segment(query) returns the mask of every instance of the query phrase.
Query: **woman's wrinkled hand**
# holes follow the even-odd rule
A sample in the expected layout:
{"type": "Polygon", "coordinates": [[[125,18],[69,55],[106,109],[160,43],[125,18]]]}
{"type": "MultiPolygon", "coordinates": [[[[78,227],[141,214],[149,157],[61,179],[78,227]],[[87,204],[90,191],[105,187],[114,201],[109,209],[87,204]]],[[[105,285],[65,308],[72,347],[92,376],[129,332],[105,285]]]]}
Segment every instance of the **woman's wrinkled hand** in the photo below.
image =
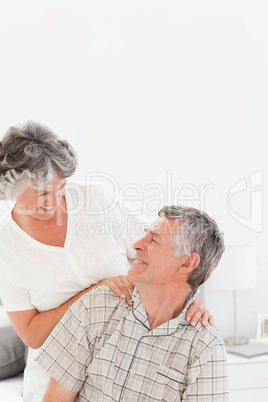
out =
{"type": "Polygon", "coordinates": [[[132,306],[132,295],[134,287],[132,283],[127,279],[127,276],[121,275],[117,276],[114,276],[103,280],[97,285],[105,285],[109,287],[113,292],[121,298],[125,298],[128,304],[132,306]]]}
{"type": "Polygon", "coordinates": [[[194,328],[201,317],[201,324],[205,327],[208,323],[212,326],[214,322],[214,318],[209,312],[206,308],[205,302],[198,297],[197,297],[190,306],[188,310],[186,315],[186,319],[194,328]]]}

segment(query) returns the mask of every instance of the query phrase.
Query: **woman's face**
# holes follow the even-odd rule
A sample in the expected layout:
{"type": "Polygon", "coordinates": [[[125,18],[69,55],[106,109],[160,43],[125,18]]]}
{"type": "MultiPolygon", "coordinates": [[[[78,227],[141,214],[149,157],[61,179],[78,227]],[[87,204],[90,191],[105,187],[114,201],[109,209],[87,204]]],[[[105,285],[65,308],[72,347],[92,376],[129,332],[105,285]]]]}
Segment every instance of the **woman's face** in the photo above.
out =
{"type": "Polygon", "coordinates": [[[50,187],[41,189],[35,189],[31,187],[27,187],[25,191],[18,197],[16,207],[16,212],[22,214],[29,215],[37,219],[44,220],[50,219],[55,213],[60,204],[62,207],[62,202],[61,198],[65,193],[65,189],[66,179],[61,179],[56,172],[56,177],[53,184],[50,187]]]}

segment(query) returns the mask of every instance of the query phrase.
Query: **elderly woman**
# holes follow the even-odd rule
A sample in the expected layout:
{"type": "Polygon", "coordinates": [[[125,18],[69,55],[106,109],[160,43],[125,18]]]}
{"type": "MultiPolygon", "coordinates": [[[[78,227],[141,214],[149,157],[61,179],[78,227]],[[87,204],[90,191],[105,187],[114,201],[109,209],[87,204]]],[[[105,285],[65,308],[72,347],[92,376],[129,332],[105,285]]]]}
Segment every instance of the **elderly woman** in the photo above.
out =
{"type": "MultiPolygon", "coordinates": [[[[34,361],[36,349],[40,347],[71,304],[84,294],[100,284],[106,284],[117,294],[131,303],[132,286],[124,276],[130,266],[130,259],[134,258],[133,244],[139,235],[138,230],[128,230],[128,217],[115,205],[112,209],[113,199],[103,184],[78,185],[72,184],[67,186],[66,180],[75,172],[77,161],[75,153],[69,142],[59,139],[49,128],[34,122],[29,122],[22,126],[10,127],[0,143],[0,199],[5,200],[14,199],[16,202],[13,208],[0,222],[0,295],[13,325],[21,339],[30,347],[24,381],[24,400],[28,402],[40,402],[48,384],[48,377],[34,361]],[[120,228],[116,235],[109,229],[113,226],[120,228]]],[[[195,322],[200,318],[202,310],[197,302],[188,313],[195,322]]],[[[142,226],[143,220],[137,217],[137,228],[142,226]]],[[[208,313],[204,312],[203,321],[207,321],[208,313]]],[[[133,225],[133,215],[131,219],[133,225]]]]}

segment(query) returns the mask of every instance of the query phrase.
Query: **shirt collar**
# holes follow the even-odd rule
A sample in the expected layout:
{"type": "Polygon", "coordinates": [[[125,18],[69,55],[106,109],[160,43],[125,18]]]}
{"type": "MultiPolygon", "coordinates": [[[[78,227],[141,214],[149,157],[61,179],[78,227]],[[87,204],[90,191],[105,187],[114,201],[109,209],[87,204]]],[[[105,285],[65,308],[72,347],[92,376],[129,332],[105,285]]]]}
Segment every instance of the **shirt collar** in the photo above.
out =
{"type": "Polygon", "coordinates": [[[152,330],[150,328],[146,312],[144,309],[140,299],[138,291],[136,287],[133,292],[132,301],[133,301],[132,312],[135,318],[144,326],[149,330],[151,335],[170,335],[176,331],[180,325],[183,326],[190,325],[185,318],[186,313],[190,305],[194,300],[197,297],[198,291],[195,292],[191,291],[187,297],[185,307],[178,317],[164,323],[158,327],[152,330]]]}

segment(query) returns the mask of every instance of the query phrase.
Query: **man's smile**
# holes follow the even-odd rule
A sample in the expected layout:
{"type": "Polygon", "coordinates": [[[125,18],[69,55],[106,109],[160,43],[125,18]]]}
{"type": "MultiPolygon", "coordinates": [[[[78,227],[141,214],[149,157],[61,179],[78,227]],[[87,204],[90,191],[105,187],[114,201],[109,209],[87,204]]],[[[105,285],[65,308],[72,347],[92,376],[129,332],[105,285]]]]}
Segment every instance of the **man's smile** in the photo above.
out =
{"type": "Polygon", "coordinates": [[[134,262],[142,264],[144,264],[148,265],[148,263],[138,259],[135,259],[134,262]]]}

